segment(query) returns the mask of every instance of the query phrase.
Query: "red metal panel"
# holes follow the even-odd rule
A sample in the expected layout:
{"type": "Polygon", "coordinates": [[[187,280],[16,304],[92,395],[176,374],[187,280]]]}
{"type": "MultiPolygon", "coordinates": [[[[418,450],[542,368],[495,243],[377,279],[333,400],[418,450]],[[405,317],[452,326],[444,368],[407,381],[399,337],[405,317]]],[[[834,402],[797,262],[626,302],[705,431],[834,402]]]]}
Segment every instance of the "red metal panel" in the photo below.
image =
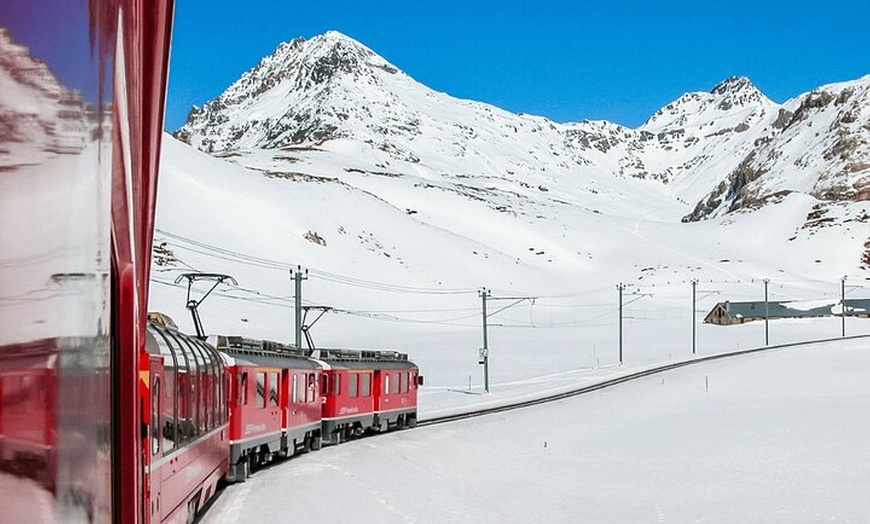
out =
{"type": "Polygon", "coordinates": [[[159,153],[168,66],[169,41],[173,0],[129,1],[120,4],[121,25],[119,29],[123,70],[114,80],[117,131],[114,135],[117,153],[114,157],[113,182],[113,253],[120,291],[114,311],[118,332],[117,407],[115,414],[119,425],[118,466],[120,477],[116,494],[120,519],[126,522],[148,522],[145,505],[146,494],[140,472],[144,470],[140,455],[147,442],[142,442],[141,431],[148,395],[140,399],[139,377],[145,348],[144,340],[159,153]]]}
{"type": "Polygon", "coordinates": [[[152,470],[152,477],[159,478],[161,489],[161,522],[171,521],[182,514],[186,517],[188,509],[187,502],[195,500],[200,510],[206,499],[205,494],[214,495],[214,487],[218,480],[226,475],[228,459],[227,451],[229,446],[226,424],[168,456],[152,470]]]}
{"type": "MultiPolygon", "coordinates": [[[[234,392],[238,389],[240,373],[247,373],[246,394],[247,401],[246,405],[238,405],[234,398],[231,410],[230,440],[234,442],[242,442],[254,440],[269,435],[274,435],[274,439],[279,439],[282,426],[282,410],[280,406],[270,408],[267,397],[263,407],[257,407],[257,373],[267,374],[281,371],[276,369],[242,365],[230,367],[234,380],[234,392]]],[[[263,394],[268,395],[267,390],[263,394]]],[[[264,385],[268,388],[268,384],[264,385]]]]}
{"type": "MultiPolygon", "coordinates": [[[[318,381],[320,373],[318,369],[292,369],[288,370],[289,377],[296,375],[305,382],[300,389],[303,394],[297,394],[297,403],[292,404],[292,391],[288,396],[288,415],[284,427],[290,429],[306,426],[320,421],[322,407],[322,403],[318,381]]],[[[288,378],[289,387],[292,388],[292,378],[288,378]]]]}
{"type": "Polygon", "coordinates": [[[349,388],[349,374],[371,373],[373,370],[355,370],[351,371],[343,370],[331,370],[327,372],[329,376],[330,388],[326,397],[326,401],[323,405],[323,418],[333,418],[338,419],[353,416],[359,416],[373,413],[374,409],[374,397],[370,395],[366,397],[358,396],[351,398],[349,388]],[[331,385],[334,380],[339,380],[341,384],[340,395],[331,394],[333,390],[331,385]]]}

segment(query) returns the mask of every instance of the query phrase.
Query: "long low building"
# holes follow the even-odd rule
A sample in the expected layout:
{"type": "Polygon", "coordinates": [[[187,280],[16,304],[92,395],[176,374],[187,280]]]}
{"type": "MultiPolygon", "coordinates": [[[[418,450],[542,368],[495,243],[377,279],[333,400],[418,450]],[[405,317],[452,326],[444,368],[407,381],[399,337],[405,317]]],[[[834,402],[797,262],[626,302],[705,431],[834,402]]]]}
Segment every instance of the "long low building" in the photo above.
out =
{"type": "MultiPolygon", "coordinates": [[[[739,302],[724,301],[716,304],[704,319],[704,323],[723,325],[730,325],[741,324],[755,320],[793,318],[804,318],[841,316],[841,301],[819,305],[818,301],[811,305],[804,301],[761,301],[739,302]]],[[[847,299],[845,301],[846,317],[870,318],[870,299],[847,299]]]]}

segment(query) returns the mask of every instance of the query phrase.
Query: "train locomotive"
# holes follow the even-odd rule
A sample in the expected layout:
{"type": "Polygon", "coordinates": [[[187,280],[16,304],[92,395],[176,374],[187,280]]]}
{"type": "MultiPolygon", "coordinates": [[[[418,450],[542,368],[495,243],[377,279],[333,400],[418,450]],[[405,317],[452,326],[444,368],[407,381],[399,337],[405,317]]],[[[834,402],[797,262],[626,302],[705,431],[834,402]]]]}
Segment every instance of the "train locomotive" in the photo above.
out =
{"type": "Polygon", "coordinates": [[[417,389],[424,382],[417,366],[397,351],[320,350],[308,352],[290,345],[235,336],[210,336],[206,341],[180,333],[173,322],[163,315],[150,313],[146,345],[150,358],[150,424],[147,449],[152,453],[150,475],[151,520],[155,522],[181,522],[192,519],[216,491],[219,482],[243,482],[258,466],[370,433],[389,431],[417,425],[417,389]]]}

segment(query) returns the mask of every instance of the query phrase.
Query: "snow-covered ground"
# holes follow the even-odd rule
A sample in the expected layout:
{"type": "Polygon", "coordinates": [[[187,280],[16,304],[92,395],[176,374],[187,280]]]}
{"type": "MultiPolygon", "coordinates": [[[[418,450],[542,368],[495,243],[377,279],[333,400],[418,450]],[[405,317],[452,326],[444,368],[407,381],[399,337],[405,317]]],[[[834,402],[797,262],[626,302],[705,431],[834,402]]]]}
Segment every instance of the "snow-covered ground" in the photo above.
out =
{"type": "MultiPolygon", "coordinates": [[[[707,93],[688,94],[656,114],[641,130],[628,130],[602,121],[563,125],[433,93],[346,37],[331,32],[322,38],[285,44],[201,111],[162,150],[150,309],[168,313],[187,332],[192,331],[185,287],[175,282],[183,271],[232,274],[239,285],[220,285],[199,308],[207,332],[294,341],[292,268],[305,268],[302,303],[315,308],[331,308],[310,331],[317,346],[403,350],[419,365],[427,381],[420,393],[421,417],[533,397],[664,363],[723,351],[840,336],[841,319],[832,317],[720,326],[701,322],[718,302],[732,301],[790,301],[835,306],[841,298],[866,298],[870,202],[849,197],[860,183],[829,202],[809,189],[797,167],[818,178],[841,163],[828,153],[836,117],[843,99],[859,108],[840,119],[863,138],[864,78],[801,110],[805,96],[782,108],[765,99],[746,79],[732,78],[707,93]],[[777,143],[749,173],[751,156],[791,115],[801,113],[790,133],[818,137],[777,143]],[[478,352],[483,340],[481,289],[492,293],[487,301],[491,394],[483,395],[478,352]],[[741,189],[729,176],[766,181],[775,198],[747,191],[739,211],[723,213],[741,189]],[[778,172],[766,162],[801,155],[778,172]],[[705,221],[681,223],[694,209],[705,221]],[[708,207],[695,205],[710,193],[708,207]]],[[[868,520],[860,495],[867,479],[818,490],[867,467],[854,460],[868,428],[828,435],[867,402],[860,343],[844,343],[709,364],[550,406],[355,442],[257,473],[250,481],[227,490],[205,522],[287,521],[430,522],[790,522],[830,518],[868,520]]],[[[865,147],[857,145],[846,183],[859,179],[865,147]]],[[[846,334],[870,334],[870,320],[848,318],[846,334]]],[[[192,299],[209,290],[199,284],[192,299]]]]}
{"type": "Polygon", "coordinates": [[[229,487],[206,514],[203,523],[284,522],[477,523],[675,522],[732,523],[870,522],[870,423],[862,414],[870,410],[870,383],[865,379],[870,360],[864,339],[789,348],[700,364],[551,404],[439,426],[419,428],[356,441],[304,455],[254,474],[247,482],[229,487]]]}

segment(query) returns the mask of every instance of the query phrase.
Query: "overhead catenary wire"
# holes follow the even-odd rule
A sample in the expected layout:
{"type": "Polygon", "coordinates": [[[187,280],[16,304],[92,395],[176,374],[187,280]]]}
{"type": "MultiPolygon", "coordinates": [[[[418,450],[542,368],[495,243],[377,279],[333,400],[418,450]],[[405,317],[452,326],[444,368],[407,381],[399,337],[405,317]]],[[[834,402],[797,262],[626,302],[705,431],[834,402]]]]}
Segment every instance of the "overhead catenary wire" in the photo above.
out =
{"type": "MultiPolygon", "coordinates": [[[[609,326],[612,322],[600,323],[601,319],[611,317],[617,309],[612,302],[572,303],[571,299],[600,294],[612,288],[608,285],[584,290],[552,294],[532,293],[537,301],[533,307],[555,310],[579,310],[592,308],[598,311],[581,319],[535,322],[530,310],[530,319],[525,322],[499,318],[505,327],[545,329],[609,326]]],[[[365,309],[335,307],[335,313],[388,322],[442,325],[474,328],[476,323],[461,323],[477,317],[476,308],[425,308],[365,309]],[[419,318],[447,313],[458,313],[437,318],[419,318]]],[[[291,262],[243,253],[190,238],[157,228],[158,238],[155,243],[164,242],[168,246],[249,267],[278,271],[288,271],[297,265],[291,262]]],[[[412,286],[369,280],[311,268],[308,273],[313,277],[326,282],[380,292],[437,296],[475,294],[479,288],[457,288],[412,286]]],[[[675,296],[674,291],[690,281],[680,282],[675,280],[666,284],[647,282],[626,283],[625,287],[635,292],[627,294],[625,307],[655,292],[655,302],[682,301],[683,297],[675,296]]],[[[223,298],[286,308],[293,308],[293,296],[268,294],[249,287],[231,286],[217,292],[223,298]]],[[[726,291],[709,291],[698,300],[705,300],[716,294],[725,295],[733,301],[744,297],[748,300],[758,300],[755,293],[732,288],[736,285],[760,288],[762,279],[725,280],[717,279],[699,279],[700,284],[733,287],[726,291]]],[[[634,307],[634,314],[624,318],[633,322],[647,322],[678,319],[682,306],[634,307]]],[[[769,281],[771,294],[787,296],[786,286],[816,285],[824,281],[811,279],[804,281],[769,281]]],[[[816,292],[812,296],[793,300],[816,300],[837,296],[833,291],[824,293],[816,292]]],[[[516,302],[489,314],[495,316],[520,302],[516,302]]],[[[176,263],[195,271],[194,267],[177,258],[176,263]]],[[[173,285],[154,277],[154,283],[167,286],[173,285]]],[[[504,290],[505,294],[517,295],[522,294],[515,290],[504,290]]],[[[862,287],[849,285],[849,292],[862,287]]],[[[160,272],[174,271],[176,269],[164,269],[160,272]]]]}

